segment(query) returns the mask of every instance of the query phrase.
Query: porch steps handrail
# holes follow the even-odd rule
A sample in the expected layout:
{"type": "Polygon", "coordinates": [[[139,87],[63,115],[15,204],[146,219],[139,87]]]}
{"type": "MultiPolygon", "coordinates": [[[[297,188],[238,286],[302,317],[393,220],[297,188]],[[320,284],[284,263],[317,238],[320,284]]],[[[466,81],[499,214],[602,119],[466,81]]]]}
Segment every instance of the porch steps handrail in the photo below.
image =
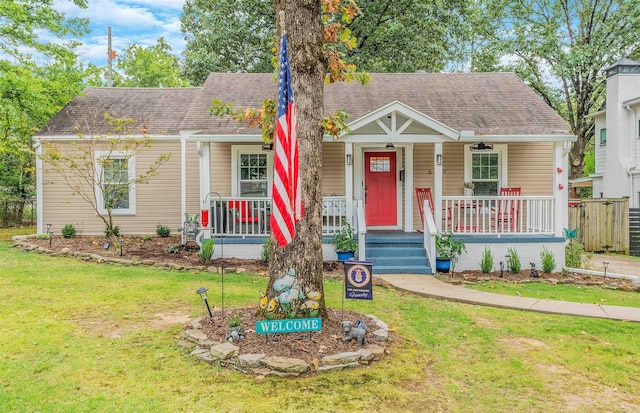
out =
{"type": "Polygon", "coordinates": [[[366,247],[365,249],[366,241],[366,224],[364,206],[362,200],[358,200],[357,203],[356,214],[358,238],[358,260],[366,260],[366,247]]]}
{"type": "Polygon", "coordinates": [[[438,230],[432,213],[427,200],[425,200],[423,209],[424,213],[424,220],[423,218],[424,226],[423,230],[424,242],[424,246],[427,256],[428,261],[432,271],[435,274],[434,270],[435,266],[434,266],[436,255],[436,249],[435,247],[436,237],[438,230]]]}

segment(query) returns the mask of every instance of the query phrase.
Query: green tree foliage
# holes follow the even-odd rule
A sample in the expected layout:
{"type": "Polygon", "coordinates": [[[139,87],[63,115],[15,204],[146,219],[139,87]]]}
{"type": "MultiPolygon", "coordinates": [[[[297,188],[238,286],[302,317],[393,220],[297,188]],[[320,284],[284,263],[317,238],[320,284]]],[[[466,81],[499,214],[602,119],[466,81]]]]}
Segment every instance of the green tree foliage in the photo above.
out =
{"type": "MultiPolygon", "coordinates": [[[[51,42],[49,37],[62,37],[68,35],[82,36],[86,31],[87,20],[81,19],[66,19],[63,14],[52,9],[50,0],[32,0],[28,1],[0,1],[0,197],[23,198],[33,195],[34,179],[34,157],[32,137],[36,131],[43,127],[50,117],[81,91],[83,67],[78,64],[73,50],[78,43],[51,42]]],[[[77,6],[86,7],[86,0],[73,0],[77,6]]]]}
{"type": "MultiPolygon", "coordinates": [[[[359,70],[375,72],[412,72],[417,70],[440,71],[462,51],[457,47],[461,36],[466,36],[464,18],[469,9],[466,2],[459,0],[443,0],[436,2],[425,0],[367,0],[358,2],[361,11],[346,26],[350,31],[348,35],[357,38],[357,45],[341,44],[345,62],[355,64],[359,70]]],[[[202,84],[210,72],[271,72],[273,68],[275,29],[275,12],[272,0],[186,0],[183,10],[182,28],[186,41],[184,75],[195,85],[202,84]]]]}
{"type": "Polygon", "coordinates": [[[273,72],[272,59],[274,55],[275,40],[275,10],[272,0],[187,0],[183,6],[182,31],[187,42],[184,54],[185,61],[184,74],[194,85],[201,85],[210,72],[273,72]]]}
{"type": "Polygon", "coordinates": [[[458,40],[463,33],[463,23],[467,10],[467,2],[459,0],[443,0],[435,2],[428,0],[361,0],[357,2],[361,11],[347,27],[358,40],[356,47],[347,54],[347,60],[355,64],[359,70],[371,72],[412,72],[419,70],[434,72],[443,70],[448,63],[456,58],[458,40]]]}
{"type": "Polygon", "coordinates": [[[171,53],[171,46],[161,37],[154,46],[144,47],[135,44],[127,47],[125,53],[118,57],[117,68],[121,70],[121,73],[114,74],[114,85],[124,87],[179,87],[188,86],[188,81],[180,76],[180,59],[171,53]]]}
{"type": "Polygon", "coordinates": [[[513,70],[536,90],[541,97],[568,121],[571,130],[578,138],[570,153],[571,168],[570,177],[577,178],[583,175],[583,159],[587,145],[593,134],[593,120],[584,116],[601,108],[604,99],[605,85],[603,69],[618,59],[640,53],[640,42],[637,37],[640,32],[640,0],[524,0],[515,2],[506,0],[488,0],[480,10],[493,13],[493,20],[500,19],[501,34],[485,46],[486,56],[500,56],[509,63],[503,66],[513,70]]]}

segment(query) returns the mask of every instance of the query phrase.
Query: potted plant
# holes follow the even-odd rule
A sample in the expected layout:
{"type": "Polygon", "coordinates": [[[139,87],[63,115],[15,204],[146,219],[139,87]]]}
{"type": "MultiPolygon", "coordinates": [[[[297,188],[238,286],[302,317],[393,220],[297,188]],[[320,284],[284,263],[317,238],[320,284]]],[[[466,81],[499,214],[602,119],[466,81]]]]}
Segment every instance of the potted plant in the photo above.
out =
{"type": "Polygon", "coordinates": [[[462,252],[466,252],[466,244],[461,238],[455,239],[450,231],[444,234],[436,234],[436,271],[447,273],[450,271],[452,262],[455,264],[462,253],[462,252]]]}
{"type": "Polygon", "coordinates": [[[341,228],[337,230],[334,234],[333,244],[335,248],[339,261],[345,261],[353,257],[358,247],[358,242],[353,237],[353,233],[352,228],[347,219],[343,217],[341,223],[341,228]]]}

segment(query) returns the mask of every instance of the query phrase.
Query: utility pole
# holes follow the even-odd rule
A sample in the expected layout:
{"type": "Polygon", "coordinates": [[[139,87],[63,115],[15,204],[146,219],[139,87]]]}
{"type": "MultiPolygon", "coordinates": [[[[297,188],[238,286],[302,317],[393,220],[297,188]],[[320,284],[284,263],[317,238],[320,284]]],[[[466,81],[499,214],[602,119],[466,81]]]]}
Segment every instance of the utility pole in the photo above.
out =
{"type": "Polygon", "coordinates": [[[112,37],[111,26],[109,26],[108,29],[108,68],[107,77],[108,87],[112,87],[112,60],[114,56],[114,54],[112,50],[112,37]]]}

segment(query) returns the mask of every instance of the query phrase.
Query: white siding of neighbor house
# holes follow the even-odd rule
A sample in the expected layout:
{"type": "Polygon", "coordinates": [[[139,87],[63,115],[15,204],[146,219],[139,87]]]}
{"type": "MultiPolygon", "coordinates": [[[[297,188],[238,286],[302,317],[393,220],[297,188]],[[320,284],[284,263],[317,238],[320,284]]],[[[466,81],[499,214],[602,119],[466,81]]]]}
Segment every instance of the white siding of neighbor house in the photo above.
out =
{"type": "Polygon", "coordinates": [[[605,114],[601,114],[594,118],[594,133],[595,155],[595,173],[603,173],[604,171],[606,160],[606,145],[600,145],[600,130],[606,127],[606,121],[605,114]]]}
{"type": "MultiPolygon", "coordinates": [[[[137,174],[143,173],[162,153],[172,153],[171,159],[160,167],[160,174],[152,178],[148,184],[138,184],[136,190],[136,214],[124,216],[114,215],[114,223],[119,226],[122,234],[144,233],[153,234],[158,224],[166,225],[175,233],[181,221],[180,210],[180,142],[176,140],[155,141],[150,149],[146,149],[137,154],[135,160],[137,174]]],[[[89,204],[71,191],[62,176],[55,174],[47,163],[43,161],[43,223],[52,225],[53,231],[59,234],[64,225],[73,224],[80,235],[98,235],[104,233],[104,224],[89,204]]],[[[73,151],[72,142],[62,142],[57,146],[66,151],[73,151]]],[[[92,188],[88,188],[91,194],[92,188]]]]}

